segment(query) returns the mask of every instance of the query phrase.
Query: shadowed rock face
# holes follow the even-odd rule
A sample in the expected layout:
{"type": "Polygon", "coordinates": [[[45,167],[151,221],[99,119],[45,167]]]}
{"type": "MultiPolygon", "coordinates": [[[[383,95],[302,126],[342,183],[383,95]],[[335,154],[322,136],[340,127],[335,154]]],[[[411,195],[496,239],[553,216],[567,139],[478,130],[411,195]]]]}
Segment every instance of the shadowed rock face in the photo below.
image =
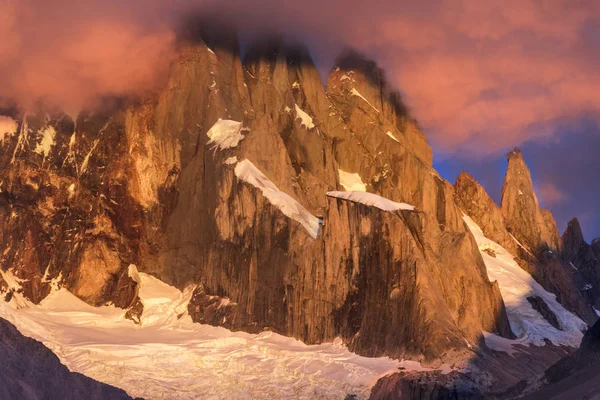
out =
{"type": "Polygon", "coordinates": [[[0,399],[74,399],[116,399],[132,399],[122,390],[99,382],[80,374],[70,372],[49,349],[39,342],[21,335],[14,326],[0,317],[0,357],[2,364],[0,371],[0,399]]]}
{"type": "Polygon", "coordinates": [[[600,238],[597,238],[593,240],[591,246],[596,258],[600,259],[600,238]]]}
{"type": "Polygon", "coordinates": [[[600,363],[600,320],[590,328],[583,337],[580,348],[572,354],[560,360],[539,377],[523,385],[528,395],[522,398],[530,400],[573,398],[596,398],[600,393],[599,367],[600,363]]]}
{"type": "Polygon", "coordinates": [[[600,260],[594,252],[593,248],[585,242],[579,222],[576,217],[569,222],[567,227],[562,236],[563,249],[562,254],[565,264],[575,268],[582,277],[579,282],[579,288],[586,300],[597,309],[600,309],[600,260]]]}
{"type": "Polygon", "coordinates": [[[126,273],[130,263],[176,287],[196,286],[188,311],[195,321],[253,332],[268,329],[315,344],[341,336],[356,353],[423,360],[429,364],[460,363],[475,355],[482,330],[512,337],[497,285],[490,283],[480,254],[453,198],[453,188],[431,168],[431,150],[415,121],[409,117],[398,96],[390,90],[379,67],[355,53],[347,53],[333,70],[325,89],[306,49],[277,40],[251,45],[243,63],[234,39],[213,40],[209,28],[189,31],[179,43],[179,56],[172,66],[166,87],[156,96],[143,101],[115,103],[109,107],[80,114],[75,122],[64,114],[12,110],[20,129],[0,143],[0,244],[3,248],[2,270],[19,276],[21,289],[4,283],[4,291],[20,290],[36,302],[44,298],[52,285],[64,286],[91,305],[112,302],[129,310],[133,320],[140,311],[136,285],[126,273]],[[369,192],[416,206],[417,211],[386,212],[371,206],[326,196],[327,191],[340,190],[340,170],[359,176],[369,192]],[[295,200],[287,214],[297,215],[300,209],[322,218],[317,239],[267,198],[274,194],[295,200]],[[221,145],[208,135],[219,119],[237,121],[234,144],[221,145]],[[270,181],[267,192],[239,178],[236,169],[246,159],[263,174],[258,183],[270,181]],[[51,126],[56,134],[45,135],[51,126]]]}

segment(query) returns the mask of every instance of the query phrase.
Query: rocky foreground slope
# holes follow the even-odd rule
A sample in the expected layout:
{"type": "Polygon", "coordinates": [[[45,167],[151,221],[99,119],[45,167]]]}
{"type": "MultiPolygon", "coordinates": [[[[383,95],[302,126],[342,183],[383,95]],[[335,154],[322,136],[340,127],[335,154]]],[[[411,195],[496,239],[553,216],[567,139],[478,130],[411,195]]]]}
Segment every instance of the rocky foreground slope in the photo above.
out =
{"type": "Polygon", "coordinates": [[[0,359],[2,363],[0,370],[0,399],[21,399],[25,400],[48,399],[113,399],[117,400],[132,399],[122,390],[99,382],[80,374],[70,372],[49,349],[38,341],[22,336],[13,325],[4,319],[0,318],[0,359]]]}
{"type": "MultiPolygon", "coordinates": [[[[432,152],[423,134],[375,63],[350,50],[340,56],[324,87],[306,48],[277,39],[256,43],[242,60],[236,35],[192,30],[182,39],[165,88],[154,97],[143,100],[113,100],[73,117],[43,106],[25,110],[17,106],[0,112],[0,288],[9,301],[17,282],[23,295],[37,304],[55,287],[64,287],[92,306],[110,303],[129,310],[129,317],[138,321],[142,308],[136,282],[127,274],[130,264],[178,288],[195,287],[188,311],[195,321],[250,332],[270,330],[313,344],[342,337],[351,350],[363,355],[413,359],[435,367],[442,363],[463,367],[485,349],[483,330],[510,339],[514,338],[497,282],[491,283],[476,241],[463,220],[463,212],[474,219],[486,235],[503,246],[564,306],[591,324],[596,317],[591,306],[599,297],[580,283],[597,282],[590,251],[582,250],[576,231],[561,240],[550,212],[539,208],[521,152],[511,153],[500,209],[474,180],[462,175],[454,186],[440,178],[432,166],[432,152]],[[356,191],[358,195],[344,195],[344,190],[356,191]]],[[[533,299],[539,312],[552,319],[543,302],[533,299]]]]}

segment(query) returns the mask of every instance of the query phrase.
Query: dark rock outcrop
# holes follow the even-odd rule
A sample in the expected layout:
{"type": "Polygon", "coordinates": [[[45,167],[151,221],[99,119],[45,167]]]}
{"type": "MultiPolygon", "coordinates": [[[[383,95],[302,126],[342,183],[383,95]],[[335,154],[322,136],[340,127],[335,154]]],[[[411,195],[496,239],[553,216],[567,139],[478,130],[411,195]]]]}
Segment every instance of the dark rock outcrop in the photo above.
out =
{"type": "Polygon", "coordinates": [[[566,229],[561,238],[563,245],[561,254],[564,264],[578,272],[577,276],[581,278],[577,282],[580,291],[589,304],[592,304],[596,309],[600,309],[600,258],[597,257],[592,247],[585,242],[579,222],[575,217],[568,224],[566,229]]]}
{"type": "Polygon", "coordinates": [[[0,370],[0,399],[21,399],[26,400],[49,399],[88,399],[92,400],[115,399],[132,399],[122,390],[96,381],[81,374],[70,372],[48,348],[38,341],[21,335],[15,327],[7,321],[0,317],[0,358],[2,366],[0,370]]]}
{"type": "Polygon", "coordinates": [[[600,259],[600,238],[595,238],[592,242],[591,246],[594,253],[597,258],[600,259]]]}
{"type": "Polygon", "coordinates": [[[580,348],[574,353],[561,360],[551,367],[540,377],[531,381],[525,386],[528,393],[524,398],[530,400],[553,399],[571,398],[576,399],[590,399],[600,397],[600,320],[587,331],[582,340],[580,348]]]}
{"type": "Polygon", "coordinates": [[[455,372],[445,375],[439,372],[428,372],[426,373],[399,373],[384,379],[380,379],[371,391],[370,400],[427,400],[431,399],[440,400],[478,400],[486,398],[480,387],[467,376],[461,373],[455,372]]]}
{"type": "Polygon", "coordinates": [[[527,301],[532,305],[533,309],[540,313],[551,325],[557,329],[561,330],[562,328],[555,313],[550,309],[546,303],[541,297],[537,296],[528,296],[527,301]]]}

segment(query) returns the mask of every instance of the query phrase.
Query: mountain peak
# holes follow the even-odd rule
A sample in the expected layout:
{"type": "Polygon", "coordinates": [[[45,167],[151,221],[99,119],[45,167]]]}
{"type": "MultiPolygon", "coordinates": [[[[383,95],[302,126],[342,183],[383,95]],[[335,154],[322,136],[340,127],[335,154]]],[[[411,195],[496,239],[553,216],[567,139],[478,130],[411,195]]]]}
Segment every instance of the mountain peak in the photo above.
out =
{"type": "Polygon", "coordinates": [[[479,184],[475,178],[467,172],[466,171],[462,171],[458,176],[456,179],[456,181],[455,185],[459,185],[459,182],[473,182],[479,184]]]}
{"type": "Polygon", "coordinates": [[[522,151],[517,147],[516,146],[513,150],[507,153],[507,160],[509,164],[509,168],[511,163],[513,164],[516,162],[520,164],[522,163],[526,168],[526,164],[522,151]]]}
{"type": "Polygon", "coordinates": [[[564,242],[568,241],[567,240],[578,244],[584,241],[582,230],[579,221],[576,217],[569,221],[567,226],[562,236],[564,242]]]}
{"type": "Polygon", "coordinates": [[[401,94],[388,83],[385,71],[379,66],[377,62],[354,48],[347,48],[337,57],[332,74],[336,72],[344,74],[352,73],[360,76],[362,80],[366,81],[365,83],[377,89],[379,97],[389,103],[392,107],[395,114],[404,117],[409,117],[409,111],[407,107],[403,102],[401,94]]]}
{"type": "Polygon", "coordinates": [[[507,223],[508,230],[520,241],[527,244],[530,248],[534,249],[541,245],[553,248],[558,248],[558,233],[554,219],[549,211],[541,208],[534,190],[530,171],[520,150],[515,147],[507,156],[508,164],[502,189],[501,202],[502,212],[507,223]]]}

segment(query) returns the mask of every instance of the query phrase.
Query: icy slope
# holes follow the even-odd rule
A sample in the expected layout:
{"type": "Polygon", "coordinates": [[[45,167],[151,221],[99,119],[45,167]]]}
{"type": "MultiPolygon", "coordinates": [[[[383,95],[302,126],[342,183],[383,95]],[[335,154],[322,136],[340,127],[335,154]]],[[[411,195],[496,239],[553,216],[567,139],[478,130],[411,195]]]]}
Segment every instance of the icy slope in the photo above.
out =
{"type": "Polygon", "coordinates": [[[503,247],[484,236],[479,226],[469,216],[462,216],[475,238],[485,263],[490,281],[498,281],[498,282],[513,332],[518,336],[517,340],[512,341],[498,337],[492,334],[485,333],[486,344],[492,348],[510,353],[515,351],[511,349],[511,344],[531,344],[543,347],[545,338],[557,345],[565,345],[573,347],[578,347],[583,336],[582,331],[587,328],[585,323],[558,303],[554,294],[548,292],[514,261],[514,257],[503,247]],[[556,316],[559,322],[561,330],[556,329],[537,311],[533,309],[526,297],[531,296],[540,296],[556,316]],[[494,253],[495,257],[489,254],[486,250],[494,253]]]}
{"type": "MultiPolygon", "coordinates": [[[[397,369],[402,363],[386,358],[367,358],[351,353],[339,343],[308,346],[298,341],[269,332],[253,335],[205,325],[193,324],[185,312],[191,291],[180,291],[131,267],[129,272],[140,284],[140,296],[145,307],[140,326],[123,318],[124,311],[113,307],[94,308],[84,303],[64,289],[56,290],[38,306],[32,305],[16,310],[9,304],[0,301],[0,316],[12,322],[25,335],[41,341],[54,351],[65,365],[72,370],[124,389],[131,395],[149,399],[278,399],[283,398],[306,399],[342,399],[348,394],[355,394],[360,398],[365,398],[378,378],[397,369]]],[[[412,363],[404,363],[410,368],[412,363]]]]}

